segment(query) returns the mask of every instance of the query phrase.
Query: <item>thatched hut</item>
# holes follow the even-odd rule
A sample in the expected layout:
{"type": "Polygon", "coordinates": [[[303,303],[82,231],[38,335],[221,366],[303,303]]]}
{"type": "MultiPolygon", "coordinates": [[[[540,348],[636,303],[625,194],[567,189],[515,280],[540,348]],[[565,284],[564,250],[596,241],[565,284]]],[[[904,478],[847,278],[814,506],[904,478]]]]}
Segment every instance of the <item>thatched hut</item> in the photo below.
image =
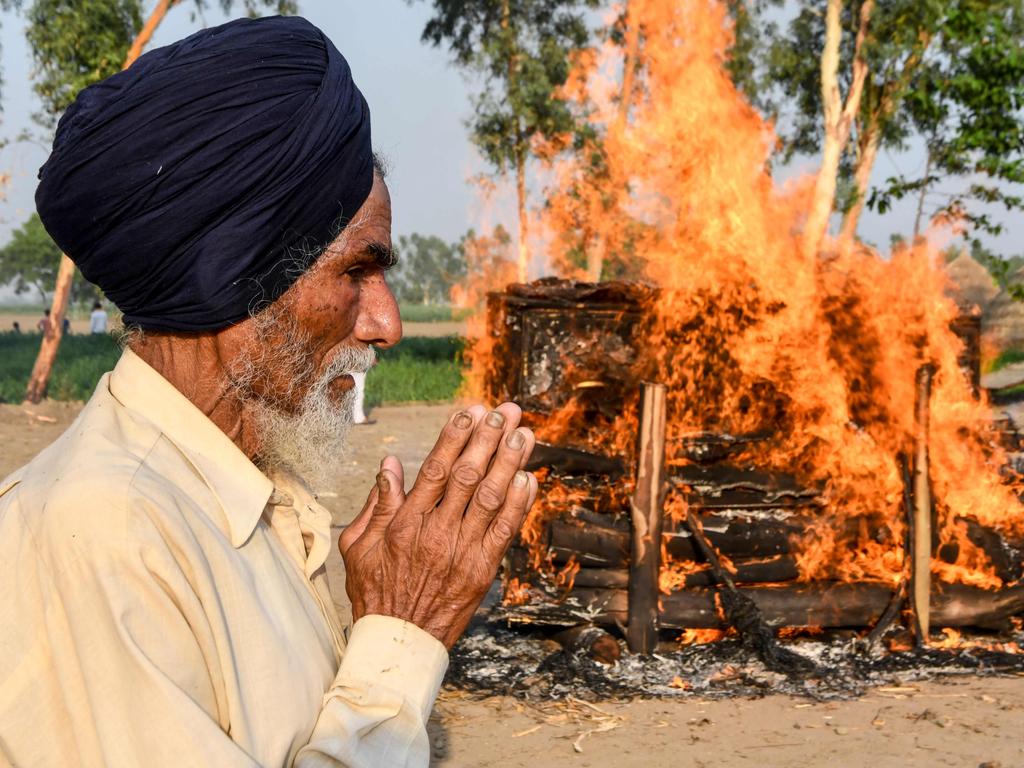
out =
{"type": "Polygon", "coordinates": [[[965,250],[945,266],[951,281],[949,292],[965,312],[980,311],[984,319],[990,313],[992,303],[1000,293],[999,287],[988,270],[965,250]]]}

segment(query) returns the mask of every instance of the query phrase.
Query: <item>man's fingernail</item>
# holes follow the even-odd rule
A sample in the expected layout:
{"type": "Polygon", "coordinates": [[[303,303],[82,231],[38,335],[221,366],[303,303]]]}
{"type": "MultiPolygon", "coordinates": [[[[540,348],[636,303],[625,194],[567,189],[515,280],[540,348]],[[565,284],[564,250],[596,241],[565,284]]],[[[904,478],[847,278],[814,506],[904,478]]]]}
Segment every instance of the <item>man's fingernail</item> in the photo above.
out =
{"type": "Polygon", "coordinates": [[[525,442],[525,438],[519,430],[515,430],[510,433],[507,439],[507,445],[514,450],[518,450],[522,448],[525,442]]]}
{"type": "Polygon", "coordinates": [[[390,488],[390,484],[388,478],[382,471],[377,477],[377,482],[380,493],[385,494],[389,493],[390,488]]]}
{"type": "Polygon", "coordinates": [[[516,473],[513,479],[513,485],[520,488],[526,486],[528,483],[528,479],[529,477],[527,472],[520,470],[516,472],[516,473]]]}
{"type": "Polygon", "coordinates": [[[498,411],[493,411],[488,414],[486,420],[488,425],[495,427],[500,427],[504,425],[505,421],[505,417],[498,411]]]}
{"type": "Polygon", "coordinates": [[[472,417],[469,413],[462,411],[457,414],[454,419],[454,424],[457,428],[466,429],[472,425],[472,417]]]}

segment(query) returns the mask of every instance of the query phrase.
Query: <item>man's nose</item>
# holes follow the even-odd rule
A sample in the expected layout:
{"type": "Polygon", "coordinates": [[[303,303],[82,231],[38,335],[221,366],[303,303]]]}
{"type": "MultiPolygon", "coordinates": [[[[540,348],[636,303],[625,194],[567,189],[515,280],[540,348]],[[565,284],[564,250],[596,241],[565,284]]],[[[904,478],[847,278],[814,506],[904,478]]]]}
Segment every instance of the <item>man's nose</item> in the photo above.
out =
{"type": "Polygon", "coordinates": [[[402,338],[402,325],[397,301],[382,276],[365,281],[360,292],[360,307],[355,331],[358,339],[362,343],[384,349],[394,346],[402,338]]]}

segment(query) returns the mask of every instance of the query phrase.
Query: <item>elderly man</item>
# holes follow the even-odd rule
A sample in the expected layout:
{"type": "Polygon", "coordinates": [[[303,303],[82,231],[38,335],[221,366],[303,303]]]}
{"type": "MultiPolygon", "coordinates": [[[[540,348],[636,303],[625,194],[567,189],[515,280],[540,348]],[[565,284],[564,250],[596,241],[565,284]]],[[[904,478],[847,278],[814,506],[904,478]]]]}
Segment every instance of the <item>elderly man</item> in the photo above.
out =
{"type": "Polygon", "coordinates": [[[452,415],[408,494],[399,461],[386,457],[362,512],[340,537],[354,624],[341,627],[324,579],[331,520],[311,491],[335,478],[351,413],[352,374],[373,365],[373,348],[398,342],[401,322],[382,273],[392,262],[390,197],[371,150],[368,110],[343,58],[319,30],[298,17],[232,21],[141,57],[132,68],[82,92],[60,122],[51,157],[41,171],[36,205],[51,236],[124,313],[128,348],[64,436],[0,485],[0,756],[16,766],[426,766],[429,754],[425,725],[452,647],[493,579],[500,559],[536,494],[536,480],[522,469],[534,443],[515,406],[473,407],[452,415]]]}

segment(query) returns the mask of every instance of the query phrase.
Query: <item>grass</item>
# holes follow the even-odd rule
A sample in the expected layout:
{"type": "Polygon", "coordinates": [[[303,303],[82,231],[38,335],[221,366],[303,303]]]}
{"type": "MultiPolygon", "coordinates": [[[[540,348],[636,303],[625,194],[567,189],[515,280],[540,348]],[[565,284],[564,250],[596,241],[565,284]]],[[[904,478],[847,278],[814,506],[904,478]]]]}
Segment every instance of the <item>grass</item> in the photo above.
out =
{"type": "MultiPolygon", "coordinates": [[[[56,360],[49,387],[49,397],[59,400],[84,400],[91,396],[97,382],[104,372],[111,370],[120,355],[120,350],[112,337],[104,335],[71,335],[63,340],[56,360]]],[[[27,381],[39,349],[41,336],[35,333],[17,334],[7,332],[0,334],[0,402],[21,402],[27,381]]]]}
{"type": "Polygon", "coordinates": [[[400,309],[400,314],[403,321],[410,322],[425,323],[459,321],[464,320],[472,314],[472,308],[456,308],[449,305],[429,305],[401,304],[400,309]]]}
{"type": "MultiPolygon", "coordinates": [[[[409,337],[394,348],[380,352],[380,363],[368,374],[366,400],[369,407],[383,403],[438,401],[452,400],[461,382],[461,358],[464,341],[456,337],[439,338],[409,337]]],[[[85,400],[90,396],[103,373],[112,369],[121,353],[113,337],[102,335],[71,335],[62,341],[49,388],[50,397],[57,400],[85,400]]],[[[17,334],[0,332],[0,402],[20,402],[42,338],[37,334],[17,334]]]]}

